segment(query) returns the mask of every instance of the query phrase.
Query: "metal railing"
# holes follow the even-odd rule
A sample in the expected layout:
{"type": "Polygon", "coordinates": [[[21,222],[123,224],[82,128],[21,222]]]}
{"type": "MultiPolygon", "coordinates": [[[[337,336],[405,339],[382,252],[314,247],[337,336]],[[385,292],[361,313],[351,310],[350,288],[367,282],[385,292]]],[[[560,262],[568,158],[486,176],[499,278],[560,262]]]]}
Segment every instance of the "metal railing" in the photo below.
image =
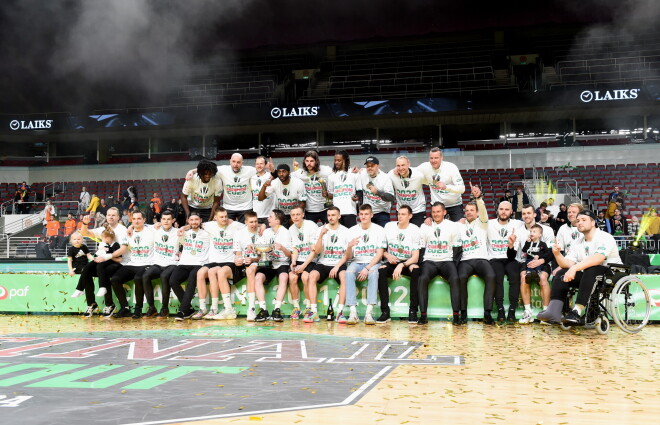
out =
{"type": "Polygon", "coordinates": [[[638,241],[636,237],[630,236],[614,236],[617,246],[620,250],[626,249],[632,246],[634,246],[644,250],[659,253],[659,249],[658,251],[659,245],[657,240],[643,238],[638,241]]]}
{"type": "Polygon", "coordinates": [[[576,202],[582,202],[581,196],[581,192],[579,188],[577,180],[570,178],[562,178],[555,181],[555,186],[558,192],[566,193],[569,198],[571,203],[576,202]]]}
{"type": "Polygon", "coordinates": [[[49,192],[50,192],[50,197],[54,196],[58,193],[62,193],[66,192],[66,185],[64,181],[57,181],[59,182],[55,182],[47,184],[43,187],[43,200],[46,200],[49,192]],[[62,190],[57,191],[59,187],[62,190]]]}
{"type": "MultiPolygon", "coordinates": [[[[36,258],[36,253],[35,248],[40,238],[38,237],[10,237],[0,243],[0,258],[14,258],[19,259],[36,258]]],[[[65,245],[59,247],[49,243],[51,253],[53,258],[66,257],[68,248],[71,246],[67,241],[65,245]]],[[[90,239],[85,239],[84,242],[92,253],[97,250],[97,242],[90,239]]]]}

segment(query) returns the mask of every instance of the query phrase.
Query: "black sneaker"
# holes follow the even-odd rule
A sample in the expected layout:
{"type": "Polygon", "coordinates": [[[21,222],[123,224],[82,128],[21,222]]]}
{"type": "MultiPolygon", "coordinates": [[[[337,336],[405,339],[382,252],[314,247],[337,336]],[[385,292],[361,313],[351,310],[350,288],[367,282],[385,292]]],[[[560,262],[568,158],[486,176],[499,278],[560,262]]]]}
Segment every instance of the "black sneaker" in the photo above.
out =
{"type": "Polygon", "coordinates": [[[277,308],[273,310],[272,315],[272,320],[274,320],[276,322],[281,322],[283,321],[283,317],[279,308],[277,308]]]}
{"type": "Polygon", "coordinates": [[[517,322],[516,313],[515,315],[516,310],[510,308],[508,311],[507,317],[507,321],[512,323],[516,323],[517,322]]]}
{"type": "Polygon", "coordinates": [[[131,317],[131,313],[130,308],[126,307],[122,307],[112,315],[113,320],[114,319],[119,319],[131,317]]]}
{"type": "Polygon", "coordinates": [[[83,317],[88,318],[92,317],[94,314],[94,313],[98,312],[98,305],[95,303],[91,304],[93,305],[88,306],[86,310],[83,314],[83,317]]]}
{"type": "Polygon", "coordinates": [[[143,307],[141,306],[135,306],[133,315],[131,316],[133,320],[134,319],[141,319],[143,315],[142,311],[143,307]]]}
{"type": "Polygon", "coordinates": [[[107,306],[103,308],[101,315],[102,318],[106,319],[111,318],[116,309],[115,305],[110,305],[112,306],[107,306]]]}
{"type": "Polygon", "coordinates": [[[411,310],[409,310],[408,323],[413,324],[418,323],[417,311],[411,310]]]}
{"type": "Polygon", "coordinates": [[[580,315],[575,310],[571,310],[565,314],[562,319],[562,323],[570,325],[582,325],[584,324],[580,315]]]}
{"type": "Polygon", "coordinates": [[[487,325],[492,325],[496,322],[493,319],[490,311],[485,311],[484,314],[483,323],[487,325]]]}
{"type": "Polygon", "coordinates": [[[268,320],[269,316],[270,318],[268,311],[265,309],[261,309],[257,315],[255,319],[256,322],[262,322],[268,320]]]}
{"type": "Polygon", "coordinates": [[[460,318],[461,324],[467,324],[468,321],[467,312],[468,311],[464,310],[460,312],[460,318]]]}
{"type": "Polygon", "coordinates": [[[376,321],[376,323],[382,324],[391,321],[391,318],[389,312],[385,311],[383,311],[376,321]]]}
{"type": "MultiPolygon", "coordinates": [[[[428,324],[428,317],[426,314],[422,314],[416,322],[419,325],[424,325],[428,324]]],[[[414,312],[414,313],[416,317],[416,312],[414,312]]],[[[409,319],[410,321],[410,318],[409,319]]]]}
{"type": "Polygon", "coordinates": [[[503,308],[498,310],[497,322],[500,324],[503,324],[506,320],[505,310],[503,308]]]}
{"type": "Polygon", "coordinates": [[[454,313],[453,312],[452,325],[456,326],[464,324],[463,323],[460,316],[458,312],[454,313]]]}
{"type": "Polygon", "coordinates": [[[160,319],[165,318],[169,318],[170,312],[169,313],[169,308],[165,307],[163,307],[157,317],[158,318],[160,319]]]}
{"type": "Polygon", "coordinates": [[[190,309],[185,313],[181,311],[178,311],[175,316],[175,320],[178,321],[182,321],[186,319],[189,319],[194,315],[195,311],[194,309],[190,309]]]}
{"type": "Polygon", "coordinates": [[[158,315],[158,312],[155,307],[151,306],[150,306],[144,316],[145,317],[149,318],[154,317],[158,315]]]}

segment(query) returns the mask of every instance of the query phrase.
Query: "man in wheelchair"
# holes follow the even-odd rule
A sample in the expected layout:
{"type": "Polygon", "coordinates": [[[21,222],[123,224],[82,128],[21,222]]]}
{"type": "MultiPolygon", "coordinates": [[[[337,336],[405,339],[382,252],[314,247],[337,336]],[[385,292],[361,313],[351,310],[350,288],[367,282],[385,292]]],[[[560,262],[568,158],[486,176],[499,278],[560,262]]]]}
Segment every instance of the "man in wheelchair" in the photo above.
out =
{"type": "Polygon", "coordinates": [[[578,325],[583,324],[582,314],[597,283],[609,270],[607,263],[621,264],[621,261],[616,243],[612,235],[600,230],[596,224],[596,216],[592,211],[586,210],[577,215],[577,228],[584,236],[584,240],[574,243],[570,248],[566,256],[562,255],[559,244],[555,241],[552,250],[557,263],[562,269],[557,273],[552,282],[551,299],[548,308],[538,314],[537,318],[552,323],[557,323],[561,322],[568,325],[578,325]],[[570,287],[579,288],[574,308],[562,317],[562,312],[570,287]]]}

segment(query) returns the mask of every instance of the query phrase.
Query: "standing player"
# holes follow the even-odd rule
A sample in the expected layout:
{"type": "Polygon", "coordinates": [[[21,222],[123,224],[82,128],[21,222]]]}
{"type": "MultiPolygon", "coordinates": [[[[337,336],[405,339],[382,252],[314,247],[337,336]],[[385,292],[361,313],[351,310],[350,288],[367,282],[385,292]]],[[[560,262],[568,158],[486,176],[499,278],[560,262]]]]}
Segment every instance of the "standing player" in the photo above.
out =
{"type": "MultiPolygon", "coordinates": [[[[488,260],[487,238],[488,222],[488,217],[485,204],[482,198],[481,190],[476,186],[471,185],[472,194],[476,201],[466,204],[465,209],[466,223],[461,225],[462,255],[458,267],[458,272],[461,289],[461,322],[467,321],[467,317],[463,312],[467,313],[468,292],[467,285],[469,277],[474,274],[482,278],[485,284],[483,300],[484,308],[484,324],[494,324],[491,313],[495,290],[495,273],[488,260]]],[[[505,320],[503,309],[498,314],[498,320],[505,320]]]]}
{"type": "Polygon", "coordinates": [[[393,186],[389,176],[379,168],[379,159],[373,156],[368,156],[365,161],[366,169],[360,170],[360,178],[361,184],[364,190],[364,204],[372,206],[373,218],[373,222],[383,227],[390,221],[390,216],[391,204],[395,199],[393,186]]]}
{"type": "Polygon", "coordinates": [[[377,303],[379,264],[387,244],[385,239],[384,230],[381,226],[371,222],[373,215],[371,205],[365,204],[359,207],[360,223],[349,229],[349,233],[352,238],[348,245],[346,256],[351,261],[346,271],[346,277],[347,305],[351,308],[347,324],[357,324],[358,320],[357,309],[356,280],[363,281],[368,279],[367,296],[367,306],[364,321],[366,325],[372,325],[376,323],[373,317],[373,306],[377,303]]]}
{"type": "MultiPolygon", "coordinates": [[[[111,279],[112,288],[117,298],[121,308],[111,317],[116,318],[123,318],[131,316],[123,284],[134,279],[134,285],[135,307],[132,317],[139,320],[143,314],[143,310],[144,291],[142,281],[143,274],[147,268],[153,264],[154,229],[145,226],[146,216],[142,211],[134,211],[131,213],[132,231],[127,237],[128,247],[128,261],[119,269],[114,273],[111,279]]],[[[151,306],[146,313],[147,317],[154,317],[157,313],[156,308],[151,306]]]]}
{"type": "Polygon", "coordinates": [[[406,204],[413,210],[413,216],[410,222],[417,226],[421,226],[424,222],[426,215],[426,199],[423,190],[423,185],[427,181],[420,170],[410,167],[410,160],[405,156],[401,156],[396,159],[396,166],[388,174],[392,182],[396,199],[397,209],[406,204]]]}
{"type": "Polygon", "coordinates": [[[203,228],[210,236],[210,244],[207,263],[198,270],[196,283],[198,291],[200,310],[192,316],[192,320],[209,319],[215,319],[218,314],[219,289],[218,282],[226,283],[231,277],[236,281],[240,280],[240,275],[235,264],[234,244],[239,234],[245,230],[245,226],[237,221],[229,223],[227,211],[223,207],[219,207],[216,211],[214,220],[203,224],[203,228]],[[206,284],[207,277],[210,282],[209,287],[211,295],[211,309],[207,311],[206,304],[207,293],[206,284]]]}
{"type": "Polygon", "coordinates": [[[488,248],[489,260],[496,277],[495,299],[498,310],[498,322],[501,318],[501,314],[504,310],[504,276],[507,276],[509,287],[509,307],[506,320],[513,323],[516,321],[515,312],[517,308],[518,300],[520,293],[520,264],[514,259],[509,261],[507,254],[509,236],[513,234],[517,228],[522,227],[522,222],[512,218],[513,213],[512,204],[507,201],[502,201],[498,206],[496,218],[489,220],[488,225],[488,248]]]}
{"type": "Polygon", "coordinates": [[[288,227],[290,222],[290,213],[293,208],[299,206],[305,209],[306,193],[304,185],[299,179],[292,179],[290,176],[290,169],[288,165],[284,164],[279,164],[277,168],[277,179],[268,181],[263,184],[258,196],[258,200],[264,200],[269,196],[274,197],[276,206],[285,216],[282,225],[288,227]]]}
{"type": "Polygon", "coordinates": [[[172,290],[177,297],[180,303],[179,310],[174,319],[180,321],[191,317],[195,312],[191,305],[192,300],[194,296],[197,280],[196,276],[199,269],[207,262],[210,243],[210,237],[208,233],[201,228],[202,221],[199,214],[192,212],[188,220],[189,229],[184,231],[181,240],[183,247],[178,264],[171,274],[169,283],[172,290]],[[185,291],[182,287],[182,283],[188,281],[185,291]]]}
{"type": "Polygon", "coordinates": [[[383,255],[385,262],[379,269],[378,286],[381,309],[381,315],[375,322],[384,323],[390,321],[389,294],[388,279],[391,275],[392,280],[397,280],[403,275],[410,277],[410,291],[409,322],[417,323],[417,312],[419,305],[419,295],[418,282],[420,269],[418,265],[420,244],[420,229],[410,222],[413,216],[413,210],[407,205],[400,205],[398,211],[398,222],[388,222],[384,229],[387,247],[383,255]]]}
{"type": "Polygon", "coordinates": [[[341,224],[346,227],[349,228],[355,225],[357,216],[356,204],[362,197],[362,189],[360,179],[358,173],[349,172],[350,166],[350,159],[347,151],[337,151],[334,156],[334,165],[332,174],[328,177],[328,198],[332,200],[333,205],[339,208],[341,213],[341,224]]]}
{"type": "Polygon", "coordinates": [[[254,321],[260,322],[269,319],[276,321],[283,321],[283,317],[280,309],[287,289],[288,275],[291,253],[291,237],[289,231],[282,225],[285,220],[285,215],[281,210],[275,209],[270,214],[268,220],[269,227],[263,233],[260,239],[261,243],[271,245],[272,249],[269,253],[269,258],[272,263],[269,267],[250,268],[247,273],[248,280],[253,279],[255,283],[255,290],[257,299],[260,306],[260,310],[254,321]],[[275,304],[272,316],[268,313],[265,296],[265,285],[271,282],[276,277],[278,277],[278,287],[276,295],[275,304]]]}
{"type": "MultiPolygon", "coordinates": [[[[439,276],[446,280],[449,284],[451,302],[453,313],[453,324],[458,325],[463,323],[459,313],[461,306],[461,294],[457,266],[461,253],[461,241],[459,224],[445,218],[446,210],[442,202],[436,202],[432,205],[431,214],[432,221],[430,225],[424,224],[420,229],[420,245],[425,249],[419,279],[419,297],[420,317],[417,323],[423,325],[428,323],[427,311],[428,305],[428,286],[432,278],[439,276]]],[[[409,315],[409,323],[413,320],[415,316],[409,315]]],[[[462,316],[467,320],[467,310],[462,316]]]]}
{"type": "Polygon", "coordinates": [[[317,152],[313,151],[308,151],[305,155],[303,163],[303,168],[297,169],[298,163],[294,161],[294,170],[293,177],[300,179],[304,183],[306,194],[306,206],[305,219],[316,223],[317,222],[327,223],[326,202],[328,197],[327,184],[328,179],[333,170],[329,167],[324,165],[320,165],[320,160],[317,152]]]}
{"type": "Polygon", "coordinates": [[[291,319],[298,319],[301,314],[299,300],[299,280],[302,280],[305,291],[305,302],[307,310],[311,304],[308,293],[306,292],[309,275],[315,265],[315,256],[313,250],[315,244],[318,231],[318,226],[313,222],[308,220],[304,220],[304,212],[302,207],[295,207],[291,212],[291,218],[293,222],[289,229],[291,237],[291,263],[289,275],[289,288],[293,304],[293,310],[291,315],[291,319]]]}
{"type": "Polygon", "coordinates": [[[253,211],[257,214],[259,224],[267,224],[267,218],[269,214],[275,207],[275,200],[274,196],[269,195],[263,200],[261,201],[257,198],[260,192],[263,184],[272,179],[272,174],[268,172],[267,165],[268,162],[264,156],[258,156],[255,160],[255,166],[256,174],[250,178],[250,183],[252,194],[253,211]]]}
{"type": "Polygon", "coordinates": [[[155,308],[154,292],[152,282],[153,278],[159,277],[161,284],[161,310],[159,314],[159,318],[165,318],[169,317],[169,306],[170,292],[169,279],[176,265],[179,254],[179,238],[177,234],[177,230],[173,225],[175,218],[171,210],[166,209],[161,215],[159,228],[154,227],[154,236],[152,265],[143,272],[142,277],[142,282],[144,291],[149,307],[148,315],[152,308],[155,308]]]}
{"type": "Polygon", "coordinates": [[[318,255],[318,262],[310,273],[306,293],[311,301],[310,310],[305,315],[303,320],[307,323],[319,321],[317,306],[317,284],[322,283],[328,278],[339,279],[340,286],[338,295],[339,301],[338,309],[339,315],[337,319],[338,323],[346,323],[346,319],[342,313],[346,296],[346,263],[348,259],[345,255],[350,238],[349,230],[340,224],[340,211],[336,206],[328,207],[327,216],[328,223],[319,228],[314,249],[314,255],[318,255]]]}
{"type": "Polygon", "coordinates": [[[242,155],[238,153],[234,153],[230,159],[230,165],[223,165],[218,168],[218,174],[223,183],[224,187],[223,207],[227,210],[228,218],[242,222],[244,221],[244,213],[253,209],[252,199],[251,178],[256,175],[256,169],[251,166],[244,165],[242,155]]]}
{"type": "Polygon", "coordinates": [[[196,170],[192,170],[188,172],[182,191],[181,198],[181,204],[185,213],[186,219],[194,212],[198,214],[203,221],[208,221],[213,217],[215,209],[218,207],[223,188],[221,179],[217,174],[218,170],[215,163],[203,158],[198,164],[196,170]]]}
{"type": "Polygon", "coordinates": [[[438,148],[432,148],[429,154],[429,162],[422,163],[417,168],[424,176],[429,185],[432,203],[441,202],[445,205],[450,219],[456,223],[459,219],[463,217],[462,204],[462,195],[465,191],[465,186],[458,167],[454,164],[447,161],[443,161],[443,152],[438,148]]]}

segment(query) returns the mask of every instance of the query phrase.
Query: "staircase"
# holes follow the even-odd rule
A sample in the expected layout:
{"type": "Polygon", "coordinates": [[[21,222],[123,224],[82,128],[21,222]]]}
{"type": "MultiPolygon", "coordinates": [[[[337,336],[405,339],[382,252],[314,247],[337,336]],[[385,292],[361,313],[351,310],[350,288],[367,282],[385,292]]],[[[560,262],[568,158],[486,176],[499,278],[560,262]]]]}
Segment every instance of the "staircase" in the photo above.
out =
{"type": "Polygon", "coordinates": [[[552,66],[544,66],[542,74],[542,81],[543,87],[547,87],[552,85],[561,83],[560,79],[556,72],[555,68],[552,66]]]}
{"type": "Polygon", "coordinates": [[[495,85],[497,87],[509,87],[516,84],[514,80],[513,82],[513,77],[510,75],[508,70],[504,69],[494,69],[495,85]]]}
{"type": "Polygon", "coordinates": [[[314,84],[303,94],[303,99],[314,99],[323,98],[327,96],[329,89],[329,75],[324,73],[324,74],[319,73],[315,79],[314,84]]]}

